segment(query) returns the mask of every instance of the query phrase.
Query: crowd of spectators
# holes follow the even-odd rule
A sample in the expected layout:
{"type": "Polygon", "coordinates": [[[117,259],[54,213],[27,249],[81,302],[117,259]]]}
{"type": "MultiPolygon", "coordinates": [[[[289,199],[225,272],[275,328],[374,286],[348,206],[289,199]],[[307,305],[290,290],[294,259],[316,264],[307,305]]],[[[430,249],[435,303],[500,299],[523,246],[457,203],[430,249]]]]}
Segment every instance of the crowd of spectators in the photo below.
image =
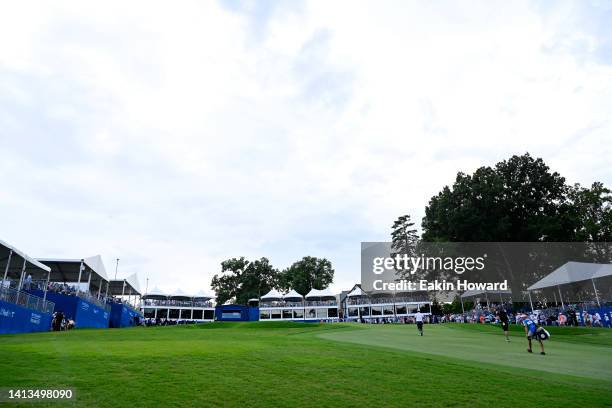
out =
{"type": "MultiPolygon", "coordinates": [[[[612,310],[582,308],[586,305],[572,305],[566,308],[553,307],[544,309],[530,310],[518,310],[516,312],[509,308],[504,308],[507,312],[509,323],[520,324],[522,320],[522,316],[527,316],[532,320],[543,326],[572,326],[603,327],[612,328],[612,310]]],[[[477,309],[461,314],[448,314],[440,317],[440,322],[469,323],[486,324],[490,323],[495,324],[500,322],[495,308],[489,309],[477,309]]]]}
{"type": "Polygon", "coordinates": [[[151,326],[171,326],[176,325],[193,324],[200,323],[195,320],[174,320],[162,318],[147,318],[141,320],[141,324],[148,327],[151,326]]]}

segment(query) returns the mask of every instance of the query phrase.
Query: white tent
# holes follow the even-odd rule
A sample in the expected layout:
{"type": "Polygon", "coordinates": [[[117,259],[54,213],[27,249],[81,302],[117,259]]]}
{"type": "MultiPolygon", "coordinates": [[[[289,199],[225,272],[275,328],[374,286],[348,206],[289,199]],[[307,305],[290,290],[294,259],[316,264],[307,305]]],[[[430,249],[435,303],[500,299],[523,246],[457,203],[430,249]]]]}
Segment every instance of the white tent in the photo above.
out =
{"type": "Polygon", "coordinates": [[[284,299],[287,300],[302,301],[304,297],[293,289],[291,289],[288,293],[283,296],[284,299]]]}
{"type": "Polygon", "coordinates": [[[175,290],[177,291],[172,292],[169,296],[169,298],[176,300],[187,300],[191,299],[191,296],[187,294],[180,289],[175,290]]]}
{"type": "Polygon", "coordinates": [[[314,300],[321,299],[319,300],[330,299],[334,299],[336,298],[334,294],[327,288],[322,290],[318,290],[313,288],[305,297],[307,299],[314,300]]]}
{"type": "Polygon", "coordinates": [[[353,297],[366,296],[367,294],[363,291],[361,287],[357,286],[355,286],[347,295],[347,297],[353,297]]]}
{"type": "Polygon", "coordinates": [[[87,265],[101,277],[105,280],[108,281],[108,279],[105,268],[103,263],[102,258],[100,255],[96,255],[91,257],[85,258],[83,260],[86,265],[87,265]]]}
{"type": "Polygon", "coordinates": [[[612,264],[604,264],[577,262],[570,261],[555,270],[534,284],[527,288],[529,295],[531,290],[544,289],[544,288],[557,287],[562,305],[564,308],[564,303],[560,287],[561,285],[584,281],[591,280],[598,305],[600,304],[599,298],[596,287],[595,280],[603,277],[612,276],[612,264]]]}
{"type": "Polygon", "coordinates": [[[169,296],[167,294],[157,287],[155,287],[148,293],[143,296],[143,299],[165,299],[169,296]]]}
{"type": "Polygon", "coordinates": [[[570,261],[558,268],[542,279],[527,288],[527,290],[534,290],[557,286],[582,281],[599,278],[612,275],[612,264],[603,264],[576,262],[570,261]]]}
{"type": "Polygon", "coordinates": [[[277,290],[276,289],[272,289],[266,294],[262,296],[261,295],[261,300],[268,300],[272,301],[277,300],[279,301],[283,299],[283,295],[277,290]]]}

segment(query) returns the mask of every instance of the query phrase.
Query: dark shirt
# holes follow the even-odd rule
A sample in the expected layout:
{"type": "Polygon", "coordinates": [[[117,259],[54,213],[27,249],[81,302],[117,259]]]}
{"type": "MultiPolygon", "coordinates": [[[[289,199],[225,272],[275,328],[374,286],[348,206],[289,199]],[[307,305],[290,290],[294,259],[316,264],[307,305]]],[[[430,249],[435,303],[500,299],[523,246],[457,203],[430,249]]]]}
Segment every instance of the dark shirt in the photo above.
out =
{"type": "Polygon", "coordinates": [[[500,321],[504,323],[508,323],[509,320],[507,314],[504,310],[501,310],[498,315],[499,315],[499,317],[500,321]]]}

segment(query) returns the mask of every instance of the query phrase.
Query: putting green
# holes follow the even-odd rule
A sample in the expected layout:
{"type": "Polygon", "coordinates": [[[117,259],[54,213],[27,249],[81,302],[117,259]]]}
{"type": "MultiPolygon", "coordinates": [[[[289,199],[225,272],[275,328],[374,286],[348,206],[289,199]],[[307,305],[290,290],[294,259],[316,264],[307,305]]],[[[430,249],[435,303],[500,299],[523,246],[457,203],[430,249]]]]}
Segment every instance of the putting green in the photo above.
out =
{"type": "Polygon", "coordinates": [[[527,353],[527,339],[514,332],[510,342],[505,342],[501,328],[496,334],[477,330],[464,330],[458,325],[426,325],[423,337],[417,335],[417,331],[415,325],[361,325],[362,330],[349,330],[321,333],[319,337],[329,340],[389,348],[448,357],[464,360],[470,363],[479,363],[494,364],[500,368],[509,367],[530,369],[606,381],[612,383],[612,359],[609,346],[576,343],[560,340],[555,342],[555,335],[545,343],[546,356],[539,355],[539,343],[533,343],[534,354],[527,353]]]}

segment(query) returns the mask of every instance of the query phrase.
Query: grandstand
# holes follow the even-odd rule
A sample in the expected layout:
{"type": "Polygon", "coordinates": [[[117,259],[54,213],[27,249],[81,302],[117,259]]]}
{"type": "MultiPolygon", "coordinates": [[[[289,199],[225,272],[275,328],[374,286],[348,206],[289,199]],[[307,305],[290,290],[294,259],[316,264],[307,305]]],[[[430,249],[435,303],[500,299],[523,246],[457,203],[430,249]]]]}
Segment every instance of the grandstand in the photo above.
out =
{"type": "Polygon", "coordinates": [[[418,311],[427,314],[431,314],[431,303],[426,292],[399,292],[395,293],[385,292],[366,293],[358,283],[342,298],[342,310],[347,321],[382,319],[391,319],[404,318],[412,316],[418,311]]]}
{"type": "Polygon", "coordinates": [[[111,306],[111,314],[109,323],[111,328],[119,328],[139,325],[143,316],[140,310],[139,305],[141,298],[141,294],[137,274],[133,274],[126,278],[119,280],[110,280],[108,293],[110,296],[106,298],[106,303],[111,306]]]}
{"type": "Polygon", "coordinates": [[[44,265],[7,243],[0,241],[0,270],[4,274],[0,286],[0,333],[18,333],[42,331],[48,331],[51,323],[54,303],[48,299],[46,290],[39,294],[30,294],[26,289],[30,290],[34,279],[49,281],[51,269],[44,265]]]}
{"type": "Polygon", "coordinates": [[[168,294],[155,287],[151,292],[147,293],[142,296],[141,309],[145,319],[162,319],[174,322],[188,321],[203,322],[210,322],[214,320],[215,314],[215,310],[213,302],[214,296],[202,291],[192,295],[188,295],[179,289],[172,293],[168,294]]]}
{"type": "Polygon", "coordinates": [[[61,312],[66,318],[74,321],[76,328],[105,328],[109,327],[111,307],[106,301],[110,284],[100,255],[90,257],[73,259],[59,259],[43,258],[37,260],[51,269],[47,282],[38,282],[29,292],[38,296],[45,292],[47,297],[55,303],[54,312],[61,312]]]}
{"type": "Polygon", "coordinates": [[[287,294],[283,295],[274,288],[259,299],[259,319],[265,321],[329,321],[331,322],[339,320],[337,296],[328,289],[319,290],[313,289],[304,296],[301,295],[294,290],[290,290],[287,294]]]}

